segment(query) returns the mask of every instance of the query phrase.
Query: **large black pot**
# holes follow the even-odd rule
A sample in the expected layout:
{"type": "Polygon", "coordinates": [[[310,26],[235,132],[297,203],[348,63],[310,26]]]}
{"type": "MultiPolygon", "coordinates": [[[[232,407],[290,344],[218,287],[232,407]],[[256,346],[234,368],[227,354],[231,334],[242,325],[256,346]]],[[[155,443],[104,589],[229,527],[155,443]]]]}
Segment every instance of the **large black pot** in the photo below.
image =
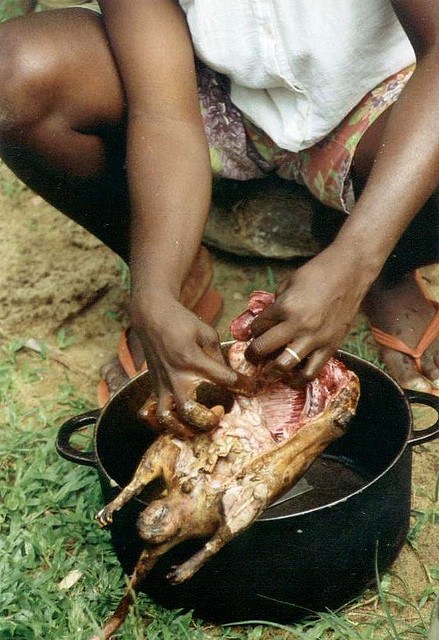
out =
{"type": "MultiPolygon", "coordinates": [[[[314,489],[268,510],[248,530],[229,543],[185,584],[171,586],[165,577],[169,567],[185,559],[200,545],[199,540],[183,544],[162,557],[142,588],[158,602],[171,608],[193,609],[196,615],[214,622],[260,619],[287,622],[296,620],[309,612],[338,607],[359,594],[375,580],[375,569],[383,570],[392,563],[403,545],[408,528],[411,502],[411,447],[435,438],[439,433],[439,421],[427,429],[414,432],[410,403],[420,403],[439,410],[439,398],[418,392],[404,391],[384,372],[362,359],[340,351],[339,358],[359,376],[361,387],[359,407],[348,434],[331,445],[305,476],[314,489]]],[[[145,449],[152,442],[152,435],[136,415],[148,391],[148,374],[144,373],[129,381],[107,404],[102,411],[94,411],[72,418],[61,427],[57,443],[58,452],[70,461],[96,467],[99,475],[104,501],[109,502],[130,479],[145,449]],[[95,423],[94,450],[84,454],[72,446],[70,440],[73,433],[95,423]]],[[[125,571],[130,574],[143,546],[137,535],[135,521],[149,496],[142,495],[142,499],[135,499],[116,515],[112,529],[112,539],[116,553],[125,571]]]]}

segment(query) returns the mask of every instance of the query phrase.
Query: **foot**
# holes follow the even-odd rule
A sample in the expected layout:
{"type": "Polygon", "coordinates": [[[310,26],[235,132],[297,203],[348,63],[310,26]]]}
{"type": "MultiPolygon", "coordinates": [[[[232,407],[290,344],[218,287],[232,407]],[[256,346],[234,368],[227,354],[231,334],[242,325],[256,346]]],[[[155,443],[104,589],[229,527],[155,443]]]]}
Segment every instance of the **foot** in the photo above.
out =
{"type": "MultiPolygon", "coordinates": [[[[410,348],[416,347],[436,312],[438,308],[426,297],[413,272],[397,283],[391,286],[378,282],[374,284],[365,301],[365,311],[372,326],[378,328],[403,342],[410,348]]],[[[436,338],[423,354],[420,363],[420,371],[418,371],[413,357],[386,346],[380,345],[382,359],[390,373],[403,388],[413,389],[428,392],[439,388],[439,338],[436,338]]]]}
{"type": "Polygon", "coordinates": [[[113,518],[114,509],[111,508],[111,505],[108,505],[97,513],[96,518],[98,522],[100,527],[104,528],[112,524],[113,518]]]}

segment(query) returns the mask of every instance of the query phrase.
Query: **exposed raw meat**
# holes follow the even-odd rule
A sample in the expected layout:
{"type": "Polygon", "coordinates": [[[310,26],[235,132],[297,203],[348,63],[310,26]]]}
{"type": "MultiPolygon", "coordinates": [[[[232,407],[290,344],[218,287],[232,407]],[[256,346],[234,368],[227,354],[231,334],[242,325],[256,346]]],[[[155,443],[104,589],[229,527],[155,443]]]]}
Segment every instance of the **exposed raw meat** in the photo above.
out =
{"type": "Polygon", "coordinates": [[[275,296],[271,293],[263,291],[254,291],[250,296],[248,306],[246,310],[231,322],[230,331],[235,340],[247,342],[251,336],[250,328],[254,318],[270,304],[274,302],[275,296]]]}
{"type": "MultiPolygon", "coordinates": [[[[231,411],[223,416],[219,426],[211,432],[201,432],[188,441],[167,433],[159,436],[145,453],[132,480],[113,501],[96,516],[103,527],[110,524],[114,513],[155,478],[162,476],[166,487],[165,495],[150,503],[139,516],[138,527],[139,535],[147,544],[137,564],[128,589],[116,612],[103,629],[103,637],[108,638],[123,622],[132,599],[132,595],[160,556],[179,543],[190,538],[208,538],[206,544],[187,561],[171,570],[168,577],[175,584],[188,579],[213,555],[232,538],[244,530],[279,496],[295,484],[325,447],[344,433],[357,405],[359,394],[359,386],[357,376],[336,359],[331,359],[318,377],[303,388],[293,389],[282,382],[263,383],[255,397],[236,396],[231,411]]],[[[231,324],[232,335],[247,340],[252,319],[274,298],[265,292],[255,292],[251,297],[248,310],[231,324]]],[[[259,376],[259,369],[244,359],[247,342],[239,340],[231,345],[228,354],[231,367],[247,375],[259,376]]]]}

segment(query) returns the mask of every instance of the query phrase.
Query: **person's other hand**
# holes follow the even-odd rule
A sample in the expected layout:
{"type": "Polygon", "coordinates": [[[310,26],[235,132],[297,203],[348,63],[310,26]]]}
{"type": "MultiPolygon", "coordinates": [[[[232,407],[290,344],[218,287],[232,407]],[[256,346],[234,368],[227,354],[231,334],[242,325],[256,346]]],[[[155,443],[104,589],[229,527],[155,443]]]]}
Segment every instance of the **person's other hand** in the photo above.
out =
{"type": "Polygon", "coordinates": [[[345,260],[332,249],[328,248],[292,273],[285,284],[279,290],[275,302],[262,312],[251,325],[252,341],[246,352],[246,357],[255,364],[267,361],[264,371],[270,377],[292,376],[298,385],[314,378],[326,362],[340,346],[354,321],[362,301],[370,284],[370,280],[361,273],[361,265],[355,265],[355,261],[345,260]]]}

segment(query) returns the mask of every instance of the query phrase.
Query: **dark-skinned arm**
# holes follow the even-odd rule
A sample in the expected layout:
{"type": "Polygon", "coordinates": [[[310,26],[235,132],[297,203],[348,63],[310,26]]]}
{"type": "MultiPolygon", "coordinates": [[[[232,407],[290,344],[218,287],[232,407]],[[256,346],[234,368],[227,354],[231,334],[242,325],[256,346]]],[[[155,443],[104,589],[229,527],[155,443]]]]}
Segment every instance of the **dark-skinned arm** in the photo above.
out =
{"type": "MultiPolygon", "coordinates": [[[[270,353],[290,343],[302,358],[309,357],[300,374],[305,380],[314,377],[326,361],[340,345],[354,321],[363,300],[404,231],[439,184],[439,38],[439,3],[435,0],[393,0],[392,5],[414,48],[417,60],[416,70],[389,115],[378,155],[361,196],[332,244],[292,275],[275,303],[256,320],[253,327],[256,338],[247,353],[255,362],[263,359],[270,353]]],[[[284,350],[276,361],[278,369],[296,365],[284,350]]]]}
{"type": "Polygon", "coordinates": [[[103,0],[100,4],[110,44],[118,66],[127,101],[127,170],[131,209],[131,234],[130,263],[132,282],[132,322],[142,342],[158,400],[157,419],[170,428],[176,419],[175,408],[190,422],[207,421],[211,425],[218,422],[218,416],[187,401],[194,387],[203,378],[232,389],[238,382],[238,376],[224,364],[220,351],[217,334],[179,303],[181,288],[200,244],[211,198],[211,173],[208,148],[199,108],[193,50],[184,15],[174,0],[103,0]]]}

